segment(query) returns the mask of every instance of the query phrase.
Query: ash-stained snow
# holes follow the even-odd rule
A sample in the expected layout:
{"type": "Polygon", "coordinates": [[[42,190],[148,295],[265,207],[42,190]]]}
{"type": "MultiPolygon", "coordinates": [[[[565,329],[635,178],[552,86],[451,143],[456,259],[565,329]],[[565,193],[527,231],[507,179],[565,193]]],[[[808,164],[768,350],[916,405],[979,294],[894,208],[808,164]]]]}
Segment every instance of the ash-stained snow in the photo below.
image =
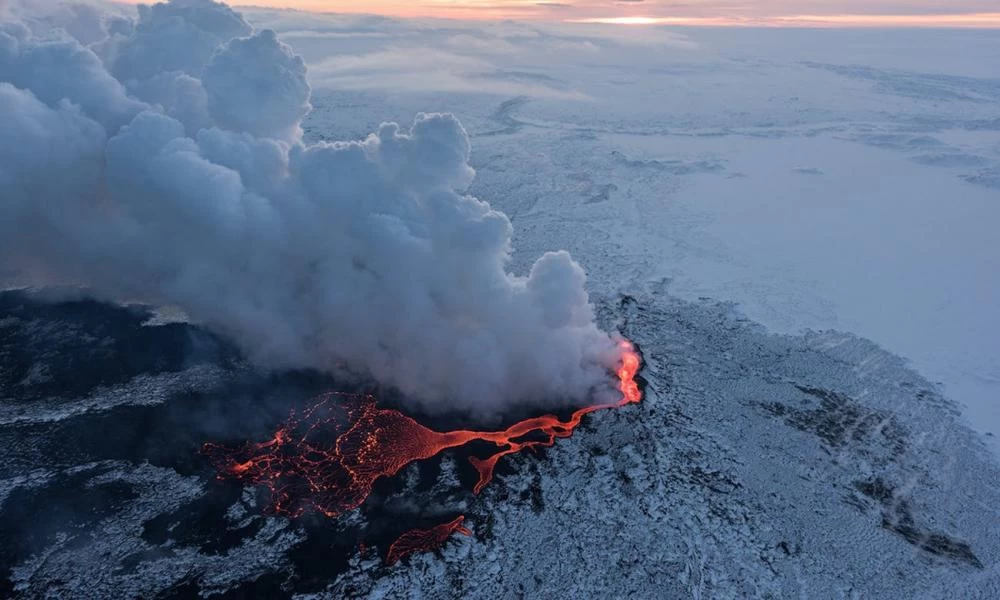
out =
{"type": "Polygon", "coordinates": [[[81,474],[86,477],[82,484],[83,495],[103,487],[130,487],[130,496],[83,533],[59,532],[52,545],[11,570],[14,591],[33,595],[42,589],[48,597],[70,598],[151,597],[186,580],[196,572],[200,589],[206,594],[225,591],[238,584],[284,566],[284,554],[301,539],[284,520],[268,519],[255,535],[239,546],[217,554],[207,554],[190,547],[151,543],[144,538],[144,528],[151,517],[177,508],[201,495],[204,483],[196,477],[183,477],[173,470],[156,468],[146,463],[135,465],[111,462],[93,465],[81,474]]]}
{"type": "MultiPolygon", "coordinates": [[[[156,375],[139,375],[124,385],[97,389],[89,396],[69,402],[62,398],[42,398],[28,404],[0,403],[0,425],[57,421],[88,412],[108,410],[120,405],[132,405],[137,406],[159,404],[178,393],[210,390],[221,382],[225,372],[216,366],[206,365],[197,365],[179,372],[156,375]]],[[[36,363],[32,367],[32,373],[44,368],[44,363],[36,363]]]]}

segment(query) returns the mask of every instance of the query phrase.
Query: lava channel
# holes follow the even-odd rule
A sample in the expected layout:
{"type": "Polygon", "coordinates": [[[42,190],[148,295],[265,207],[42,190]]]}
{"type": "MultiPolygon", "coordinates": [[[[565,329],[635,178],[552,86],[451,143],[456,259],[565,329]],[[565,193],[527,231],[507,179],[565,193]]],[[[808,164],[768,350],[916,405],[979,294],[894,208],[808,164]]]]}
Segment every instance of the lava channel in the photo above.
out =
{"type": "Polygon", "coordinates": [[[386,557],[386,563],[392,565],[405,557],[415,553],[428,552],[441,547],[453,534],[458,533],[468,536],[472,535],[471,531],[462,525],[465,518],[464,514],[449,522],[438,525],[428,530],[414,529],[403,534],[391,544],[386,557]]]}
{"type": "MultiPolygon", "coordinates": [[[[328,393],[300,414],[294,411],[269,440],[232,447],[208,443],[202,449],[218,470],[220,477],[233,477],[251,485],[265,486],[270,492],[272,513],[294,517],[312,509],[332,518],[358,507],[366,500],[378,478],[393,476],[409,463],[430,458],[445,450],[477,441],[491,442],[497,449],[486,458],[468,458],[480,476],[472,491],[478,494],[492,479],[496,464],[503,457],[529,448],[553,446],[556,439],[569,437],[587,414],[600,410],[620,407],[641,401],[642,395],[636,379],[641,359],[630,342],[621,341],[622,362],[617,371],[622,398],[616,402],[585,407],[577,410],[565,422],[552,414],[523,420],[501,431],[458,430],[445,432],[434,431],[396,410],[379,408],[371,395],[328,393]]],[[[454,533],[461,524],[453,522],[432,529],[454,533]]],[[[417,539],[424,534],[409,532],[398,543],[412,533],[417,539]]],[[[397,557],[410,553],[397,550],[397,557]]]]}

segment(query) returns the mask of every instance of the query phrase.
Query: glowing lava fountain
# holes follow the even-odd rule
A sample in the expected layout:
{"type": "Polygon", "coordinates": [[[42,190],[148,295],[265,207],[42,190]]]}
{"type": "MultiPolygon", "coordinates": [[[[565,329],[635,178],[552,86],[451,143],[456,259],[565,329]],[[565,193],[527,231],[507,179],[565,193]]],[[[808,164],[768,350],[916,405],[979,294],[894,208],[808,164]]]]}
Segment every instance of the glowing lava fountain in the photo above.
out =
{"type": "MultiPolygon", "coordinates": [[[[640,357],[630,342],[621,341],[621,364],[617,371],[622,398],[616,402],[580,408],[565,422],[552,414],[523,420],[501,431],[458,430],[446,432],[433,431],[398,411],[377,407],[374,396],[333,393],[323,395],[316,404],[298,414],[294,412],[269,441],[247,444],[234,448],[208,443],[203,448],[223,477],[235,477],[249,484],[267,486],[271,495],[271,509],[278,514],[298,516],[311,507],[329,517],[336,517],[361,505],[369,495],[377,479],[394,475],[411,462],[430,458],[445,450],[477,441],[491,442],[498,448],[486,458],[469,457],[479,476],[473,492],[478,493],[491,481],[496,464],[504,456],[538,446],[552,446],[557,438],[569,437],[588,413],[639,402],[642,395],[635,378],[640,368],[640,357]]],[[[433,547],[456,531],[467,532],[460,518],[427,531],[415,530],[403,535],[390,550],[389,559],[397,559],[420,548],[433,547]]]]}

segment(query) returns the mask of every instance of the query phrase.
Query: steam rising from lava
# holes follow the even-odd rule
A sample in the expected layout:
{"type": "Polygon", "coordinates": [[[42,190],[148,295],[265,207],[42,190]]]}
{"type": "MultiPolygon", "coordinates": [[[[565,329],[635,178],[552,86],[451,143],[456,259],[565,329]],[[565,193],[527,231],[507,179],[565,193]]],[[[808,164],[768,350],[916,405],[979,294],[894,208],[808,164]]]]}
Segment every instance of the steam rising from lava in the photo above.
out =
{"type": "Polygon", "coordinates": [[[621,360],[621,349],[595,324],[582,269],[564,252],[547,253],[523,276],[507,272],[512,230],[509,219],[486,203],[464,194],[473,178],[468,135],[453,115],[420,113],[409,128],[387,123],[363,140],[306,145],[300,124],[311,108],[305,63],[269,30],[256,32],[236,11],[210,0],[175,0],[138,8],[138,18],[84,13],[69,24],[55,10],[40,17],[22,8],[0,24],[0,232],[0,271],[14,271],[20,282],[81,284],[104,296],[180,306],[193,318],[237,340],[249,356],[265,366],[335,370],[335,364],[395,388],[428,411],[461,409],[489,414],[503,413],[512,404],[585,398],[607,386],[607,370],[621,360]]]}

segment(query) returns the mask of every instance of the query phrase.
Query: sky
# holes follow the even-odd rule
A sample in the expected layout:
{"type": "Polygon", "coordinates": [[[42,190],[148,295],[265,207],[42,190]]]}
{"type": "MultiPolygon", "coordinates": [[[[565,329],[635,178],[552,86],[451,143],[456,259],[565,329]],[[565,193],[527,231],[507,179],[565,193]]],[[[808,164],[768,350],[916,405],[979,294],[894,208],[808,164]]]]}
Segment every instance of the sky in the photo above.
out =
{"type": "Polygon", "coordinates": [[[624,24],[811,26],[1000,27],[1000,4],[995,0],[753,0],[392,0],[229,0],[229,4],[264,6],[327,12],[379,14],[400,17],[429,17],[475,19],[537,19],[541,20],[606,22],[624,24]]]}

